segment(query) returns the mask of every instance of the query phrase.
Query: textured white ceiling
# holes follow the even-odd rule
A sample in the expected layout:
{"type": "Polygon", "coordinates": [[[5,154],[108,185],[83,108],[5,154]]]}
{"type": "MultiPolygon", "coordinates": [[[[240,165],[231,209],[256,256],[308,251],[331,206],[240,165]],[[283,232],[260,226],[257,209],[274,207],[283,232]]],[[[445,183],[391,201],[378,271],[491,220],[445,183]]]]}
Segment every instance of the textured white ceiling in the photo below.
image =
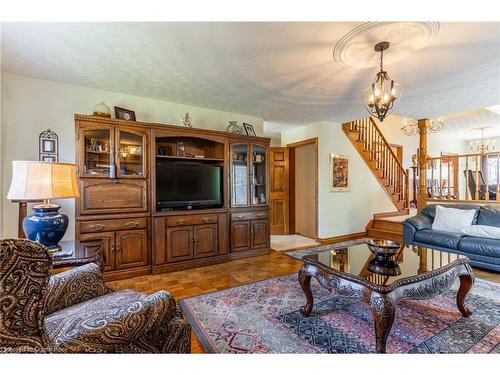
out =
{"type": "MultiPolygon", "coordinates": [[[[374,60],[367,68],[347,65],[333,60],[333,48],[345,35],[364,24],[358,22],[342,23],[4,23],[2,32],[3,68],[11,72],[84,86],[259,116],[271,123],[290,125],[305,124],[320,120],[346,121],[366,116],[359,92],[371,83],[377,70],[378,56],[372,49],[377,40],[371,34],[364,38],[367,53],[361,58],[374,60]]],[[[404,85],[405,92],[395,114],[414,118],[435,117],[500,103],[500,23],[440,23],[438,33],[427,43],[402,55],[395,44],[387,53],[387,69],[393,79],[404,85]],[[391,52],[403,57],[391,63],[391,52]]],[[[376,37],[401,35],[402,27],[389,25],[376,37]]],[[[358,39],[353,57],[363,50],[358,39]]]]}
{"type": "Polygon", "coordinates": [[[485,128],[484,133],[485,138],[488,137],[500,137],[500,114],[494,112],[486,109],[478,109],[447,116],[444,116],[445,121],[445,125],[441,131],[442,134],[467,140],[477,139],[481,138],[481,130],[478,128],[485,128]]]}

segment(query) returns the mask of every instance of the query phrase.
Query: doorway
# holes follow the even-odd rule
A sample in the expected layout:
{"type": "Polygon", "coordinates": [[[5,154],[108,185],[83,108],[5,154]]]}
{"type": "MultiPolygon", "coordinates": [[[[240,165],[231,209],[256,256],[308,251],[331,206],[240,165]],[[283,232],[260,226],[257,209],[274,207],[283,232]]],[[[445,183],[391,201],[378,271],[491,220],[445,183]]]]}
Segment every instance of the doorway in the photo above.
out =
{"type": "Polygon", "coordinates": [[[318,236],[318,139],[314,138],[290,144],[286,147],[276,148],[271,148],[270,153],[271,190],[270,195],[271,221],[271,235],[298,235],[316,240],[318,236]]]}

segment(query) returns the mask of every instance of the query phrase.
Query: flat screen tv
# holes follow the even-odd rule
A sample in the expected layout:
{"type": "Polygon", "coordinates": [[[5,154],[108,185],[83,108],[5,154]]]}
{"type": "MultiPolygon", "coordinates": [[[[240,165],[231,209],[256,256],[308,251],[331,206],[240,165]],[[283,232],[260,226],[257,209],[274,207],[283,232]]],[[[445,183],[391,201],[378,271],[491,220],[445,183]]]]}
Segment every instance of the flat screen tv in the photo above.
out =
{"type": "Polygon", "coordinates": [[[219,164],[215,164],[204,161],[157,160],[156,181],[157,210],[161,210],[215,208],[223,206],[223,167],[219,164]]]}

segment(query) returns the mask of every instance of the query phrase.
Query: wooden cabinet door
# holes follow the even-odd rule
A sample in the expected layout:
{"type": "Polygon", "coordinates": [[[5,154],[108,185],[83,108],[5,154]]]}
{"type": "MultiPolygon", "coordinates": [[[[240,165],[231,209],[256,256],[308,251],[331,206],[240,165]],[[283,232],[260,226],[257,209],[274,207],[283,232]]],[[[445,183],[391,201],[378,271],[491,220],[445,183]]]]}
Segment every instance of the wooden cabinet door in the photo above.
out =
{"type": "Polygon", "coordinates": [[[269,233],[269,224],[268,220],[255,220],[251,222],[251,235],[252,241],[251,245],[252,249],[268,247],[270,238],[269,233]]]}
{"type": "Polygon", "coordinates": [[[105,266],[104,271],[111,271],[115,269],[115,232],[101,232],[99,233],[92,233],[80,234],[79,239],[82,243],[98,240],[102,241],[105,261],[105,266]]]}
{"type": "Polygon", "coordinates": [[[116,172],[114,158],[114,129],[109,125],[92,125],[79,128],[77,136],[77,152],[79,176],[93,178],[97,177],[106,178],[112,178],[116,177],[116,172]]]}
{"type": "Polygon", "coordinates": [[[188,260],[193,259],[193,226],[186,226],[184,227],[179,227],[167,228],[167,236],[166,240],[167,252],[167,262],[174,262],[188,260]]]}
{"type": "Polygon", "coordinates": [[[123,269],[148,265],[148,231],[145,229],[135,230],[117,231],[115,236],[116,262],[116,269],[123,269]]]}
{"type": "Polygon", "coordinates": [[[116,156],[116,173],[118,178],[143,178],[147,177],[147,150],[148,138],[147,134],[140,130],[126,127],[116,127],[115,132],[116,140],[115,142],[116,148],[115,152],[116,156]]]}
{"type": "Polygon", "coordinates": [[[218,243],[218,228],[217,224],[208,224],[206,225],[197,225],[193,227],[194,258],[202,258],[217,255],[218,243]]]}
{"type": "Polygon", "coordinates": [[[147,199],[147,180],[143,179],[122,179],[118,180],[98,179],[80,179],[81,194],[79,201],[80,214],[128,213],[133,212],[148,212],[147,199]]]}
{"type": "Polygon", "coordinates": [[[271,221],[270,226],[271,233],[278,235],[289,234],[289,149],[286,147],[277,147],[273,148],[270,148],[269,157],[270,183],[269,204],[271,213],[270,218],[271,221]]]}
{"type": "Polygon", "coordinates": [[[240,221],[236,222],[231,222],[231,251],[240,251],[249,250],[251,246],[251,240],[250,221],[240,221]]]}

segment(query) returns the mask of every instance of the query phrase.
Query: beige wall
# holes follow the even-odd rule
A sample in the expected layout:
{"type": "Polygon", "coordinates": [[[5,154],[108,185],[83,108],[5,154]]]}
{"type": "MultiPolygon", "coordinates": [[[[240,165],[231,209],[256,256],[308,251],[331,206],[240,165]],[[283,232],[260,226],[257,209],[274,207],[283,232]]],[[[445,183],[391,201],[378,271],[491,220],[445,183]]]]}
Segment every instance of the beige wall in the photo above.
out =
{"type": "Polygon", "coordinates": [[[316,150],[314,144],[309,144],[295,148],[295,208],[296,212],[295,219],[295,229],[298,234],[315,239],[317,236],[315,225],[317,220],[315,202],[316,189],[315,185],[316,177],[316,150]]]}
{"type": "Polygon", "coordinates": [[[332,122],[320,122],[301,127],[282,133],[282,145],[285,146],[290,143],[318,137],[318,230],[320,238],[325,238],[364,231],[366,225],[375,212],[386,212],[395,210],[393,204],[378,184],[378,182],[367,168],[364,162],[341,129],[341,124],[332,122]],[[331,153],[335,153],[350,156],[351,160],[351,187],[349,192],[330,192],[329,183],[330,176],[329,171],[329,159],[331,153]]]}
{"type": "MultiPolygon", "coordinates": [[[[194,127],[224,130],[230,120],[249,123],[253,125],[257,134],[262,136],[263,128],[263,119],[256,117],[219,111],[187,105],[99,90],[32,78],[4,72],[2,86],[3,93],[2,97],[3,111],[2,115],[3,129],[3,137],[1,143],[3,150],[3,159],[1,164],[3,168],[1,185],[3,201],[3,236],[13,236],[17,235],[17,206],[5,199],[11,179],[11,160],[38,160],[38,135],[49,127],[58,134],[60,147],[60,161],[75,162],[74,113],[90,114],[95,104],[104,100],[110,107],[117,106],[135,110],[137,120],[171,124],[179,124],[181,113],[189,112],[192,118],[194,127]]],[[[71,224],[64,238],[74,238],[74,200],[64,200],[57,203],[62,205],[61,211],[69,215],[71,224]]]]}

